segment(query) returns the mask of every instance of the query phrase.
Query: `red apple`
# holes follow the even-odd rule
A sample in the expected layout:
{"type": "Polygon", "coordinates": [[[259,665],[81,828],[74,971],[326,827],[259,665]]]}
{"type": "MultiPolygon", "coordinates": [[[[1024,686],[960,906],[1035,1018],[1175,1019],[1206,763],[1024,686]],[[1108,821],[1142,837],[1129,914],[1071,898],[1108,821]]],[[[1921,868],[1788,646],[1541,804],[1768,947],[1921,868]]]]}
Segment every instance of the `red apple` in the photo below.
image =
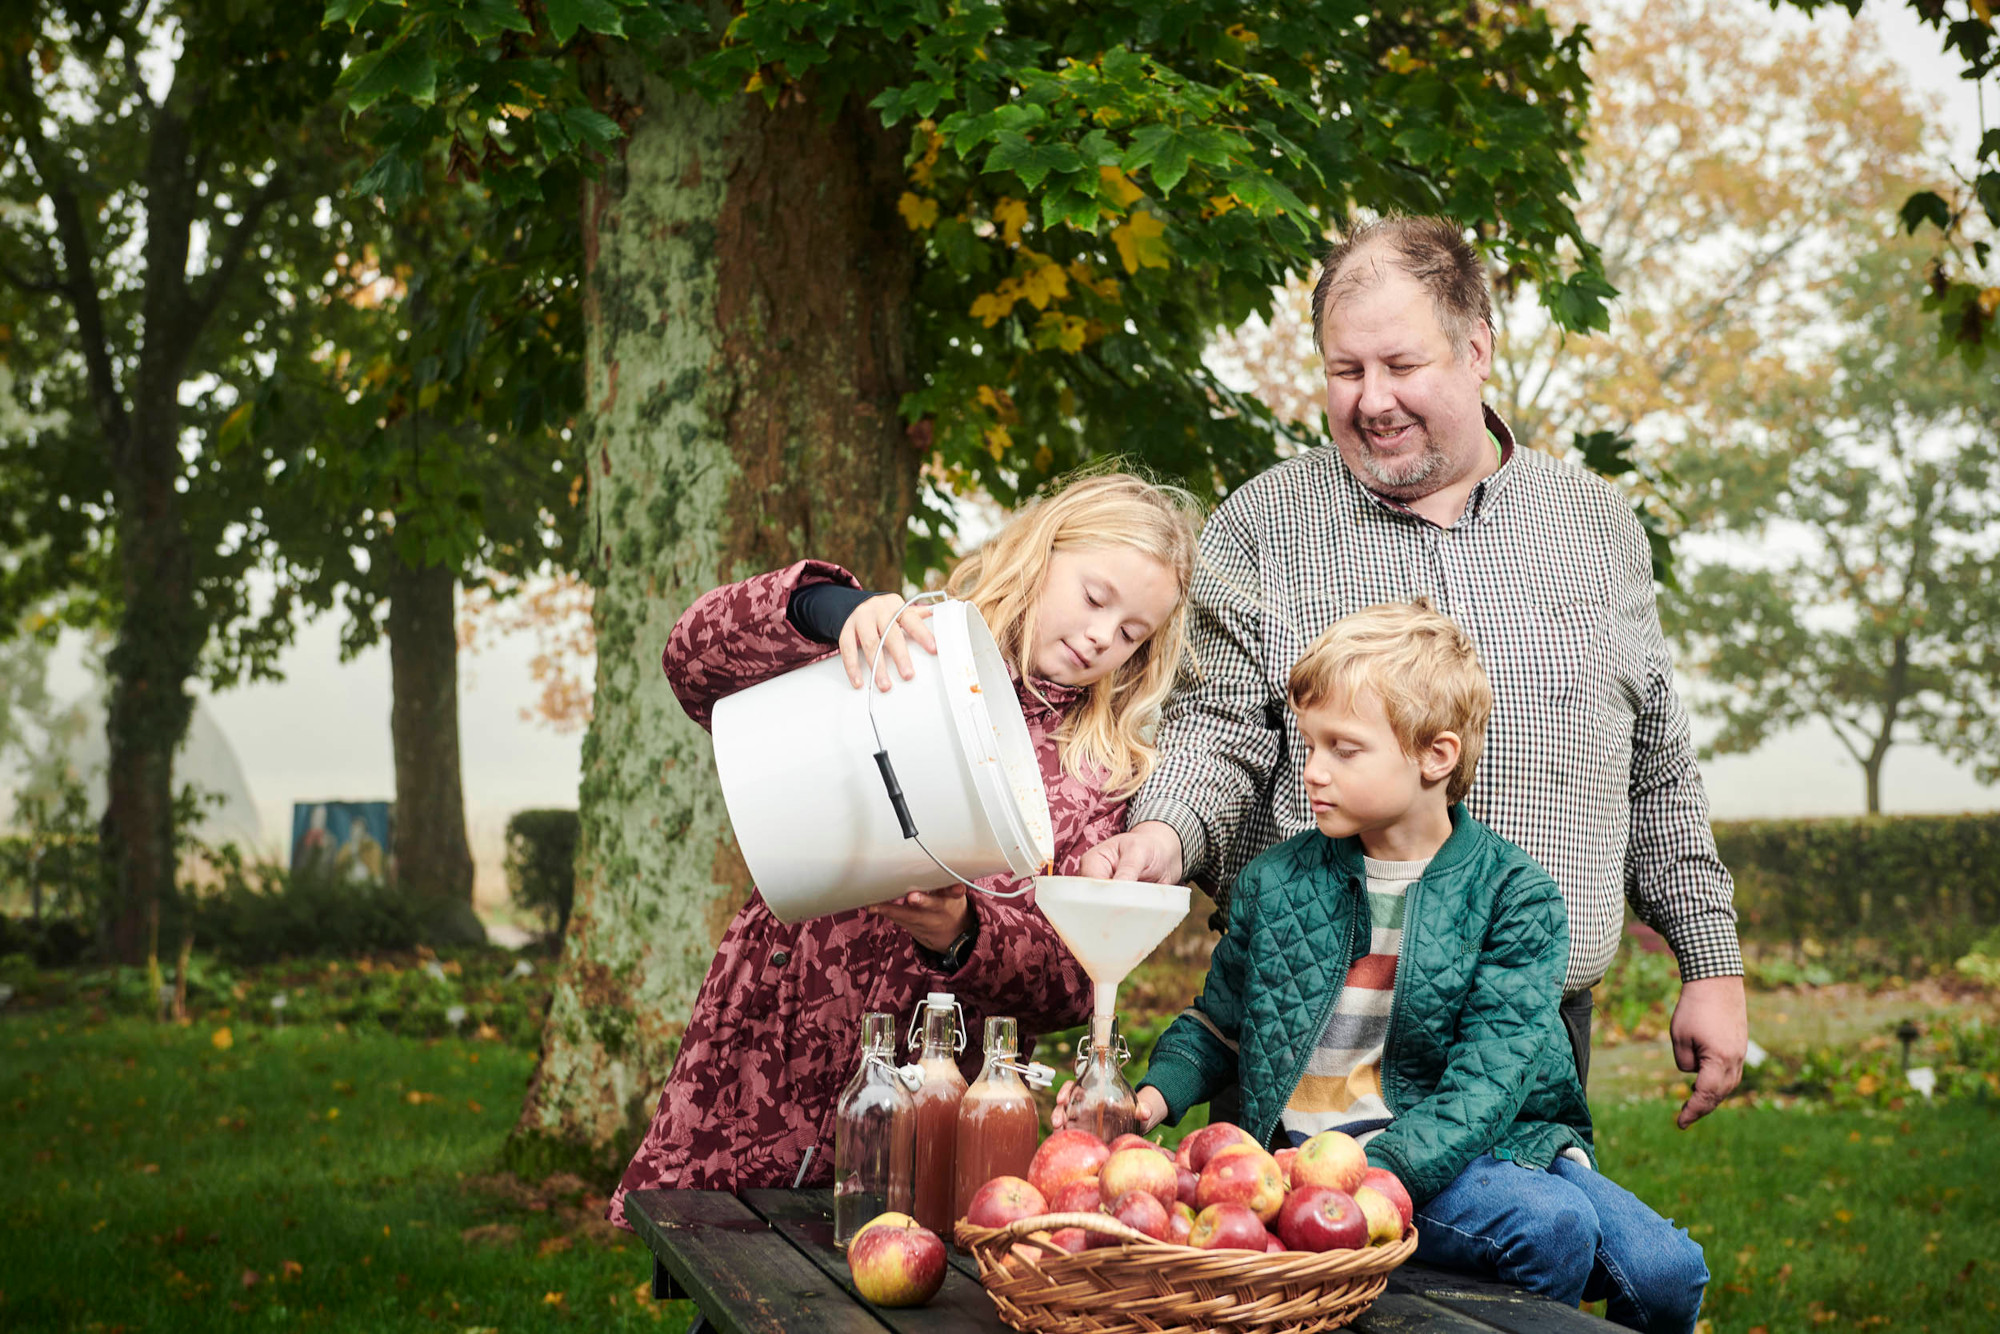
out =
{"type": "Polygon", "coordinates": [[[1078,1253],[1086,1249],[1092,1234],[1080,1228],[1071,1227],[1059,1229],[1050,1235],[1051,1243],[1069,1253],[1078,1253]]]}
{"type": "Polygon", "coordinates": [[[849,1245],[864,1232],[873,1227],[885,1225],[900,1227],[908,1227],[917,1226],[917,1220],[907,1213],[891,1211],[876,1216],[863,1224],[849,1240],[849,1245]]]}
{"type": "Polygon", "coordinates": [[[1066,1127],[1053,1133],[1039,1146],[1029,1166],[1027,1180],[1048,1199],[1053,1201],[1064,1186],[1079,1178],[1096,1176],[1109,1155],[1108,1147],[1096,1136],[1087,1131],[1072,1127],[1066,1127]]]}
{"type": "Polygon", "coordinates": [[[1239,1127],[1227,1122],[1215,1122],[1191,1132],[1180,1144],[1187,1156],[1184,1166],[1197,1173],[1205,1171],[1208,1160],[1217,1151],[1232,1144],[1245,1143],[1256,1146],[1255,1139],[1239,1127]]]}
{"type": "Polygon", "coordinates": [[[1340,1131],[1325,1131],[1311,1137],[1300,1146],[1291,1168],[1292,1187],[1325,1186],[1349,1194],[1360,1185],[1369,1165],[1361,1147],[1353,1138],[1340,1131]]]}
{"type": "Polygon", "coordinates": [[[1352,1198],[1363,1214],[1367,1227],[1367,1244],[1371,1247],[1390,1245],[1400,1240],[1403,1234],[1402,1218],[1395,1204],[1381,1192],[1370,1186],[1357,1187],[1352,1198]]]}
{"type": "Polygon", "coordinates": [[[931,1299],[944,1283],[947,1257],[944,1243],[932,1232],[920,1226],[883,1225],[864,1228],[849,1243],[848,1258],[856,1289],[865,1300],[883,1307],[919,1306],[931,1299]]]}
{"type": "Polygon", "coordinates": [[[1213,1204],[1227,1202],[1245,1205],[1265,1223],[1275,1218],[1283,1204],[1286,1194],[1282,1177],[1273,1158],[1253,1144],[1237,1144],[1216,1153],[1200,1174],[1197,1190],[1197,1206],[1204,1209],[1213,1204]]]}
{"type": "MultiPolygon", "coordinates": [[[[1118,1197],[1108,1208],[1111,1216],[1156,1241],[1169,1240],[1171,1219],[1166,1208],[1152,1192],[1134,1189],[1118,1197]]],[[[1092,1233],[1090,1247],[1123,1245],[1122,1239],[1106,1235],[1092,1233]]]]}
{"type": "Polygon", "coordinates": [[[1169,1241],[1184,1245],[1188,1244],[1188,1238],[1196,1218],[1195,1212],[1187,1203],[1176,1203],[1169,1217],[1169,1241]]]}
{"type": "Polygon", "coordinates": [[[1075,1212],[1096,1213],[1101,1211],[1102,1197],[1099,1178],[1095,1176],[1076,1179],[1060,1189],[1050,1203],[1049,1213],[1070,1213],[1075,1212]]]}
{"type": "Polygon", "coordinates": [[[1157,1197],[1164,1206],[1175,1203],[1178,1190],[1178,1171],[1171,1160],[1150,1146],[1139,1148],[1128,1148],[1112,1153],[1101,1169],[1099,1180],[1103,1197],[1107,1203],[1133,1190],[1142,1190],[1157,1197]]]}
{"type": "Polygon", "coordinates": [[[1109,1151],[1114,1154],[1129,1148],[1145,1148],[1170,1157],[1174,1156],[1172,1151],[1141,1136],[1129,1132],[1120,1135],[1109,1144],[1109,1151]]]}
{"type": "Polygon", "coordinates": [[[1369,1242],[1368,1225],[1358,1205],[1346,1193],[1322,1186],[1304,1186],[1296,1189],[1287,1197],[1278,1217],[1278,1233],[1289,1249],[1313,1252],[1361,1248],[1369,1242]]]}
{"type": "Polygon", "coordinates": [[[1239,1204],[1224,1202],[1205,1207],[1196,1217],[1190,1231],[1187,1244],[1201,1249],[1239,1249],[1261,1251],[1265,1249],[1268,1234],[1263,1224],[1251,1210],[1239,1204]]]}
{"type": "Polygon", "coordinates": [[[1400,1179],[1385,1169],[1371,1166],[1364,1175],[1362,1185],[1377,1190],[1395,1205],[1400,1215],[1404,1232],[1412,1227],[1414,1210],[1412,1199],[1400,1179]]]}
{"type": "Polygon", "coordinates": [[[1289,1190],[1292,1186],[1291,1171],[1293,1162],[1296,1158],[1298,1150],[1294,1148],[1286,1148],[1278,1151],[1272,1156],[1277,1164],[1289,1190]]]}
{"type": "Polygon", "coordinates": [[[1020,1218],[1033,1216],[1048,1212],[1048,1204],[1042,1193],[1021,1177],[1003,1175],[992,1179],[979,1188],[968,1205],[966,1220],[979,1227],[1000,1228],[1020,1218]]]}
{"type": "MultiPolygon", "coordinates": [[[[1045,1254],[1040,1248],[1023,1241],[1011,1246],[1008,1253],[999,1261],[1002,1267],[1011,1270],[1019,1270],[1039,1265],[1045,1254]]],[[[1046,1232],[1031,1233],[1031,1239],[1049,1239],[1050,1234],[1046,1232]]]]}
{"type": "Polygon", "coordinates": [[[1199,1176],[1191,1170],[1177,1165],[1176,1169],[1177,1179],[1176,1199],[1180,1202],[1192,1206],[1196,1202],[1199,1176]]]}
{"type": "Polygon", "coordinates": [[[1266,1247],[1266,1253],[1282,1253],[1288,1249],[1279,1237],[1273,1235],[1268,1237],[1266,1247]]]}

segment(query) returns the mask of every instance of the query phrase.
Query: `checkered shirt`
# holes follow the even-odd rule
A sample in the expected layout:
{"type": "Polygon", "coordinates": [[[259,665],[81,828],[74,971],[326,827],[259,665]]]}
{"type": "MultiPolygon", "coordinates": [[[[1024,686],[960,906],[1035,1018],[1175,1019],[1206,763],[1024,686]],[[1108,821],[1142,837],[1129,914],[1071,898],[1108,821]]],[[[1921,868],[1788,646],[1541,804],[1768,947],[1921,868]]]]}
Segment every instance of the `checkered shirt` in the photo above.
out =
{"type": "Polygon", "coordinates": [[[1191,619],[1193,648],[1202,676],[1171,696],[1158,730],[1160,765],[1131,805],[1127,821],[1164,820],[1180,835],[1187,874],[1224,888],[1256,854],[1313,824],[1302,776],[1305,749],[1285,697],[1289,668],[1326,626],[1363,607],[1427,596],[1472,635],[1493,686],[1495,706],[1468,807],[1475,817],[1534,857],[1558,882],[1568,906],[1571,946],[1566,991],[1601,980],[1616,951],[1622,927],[1621,896],[1669,942],[1686,980],[1742,973],[1731,879],[1715,852],[1706,798],[1660,625],[1646,539],[1623,496],[1596,475],[1533,451],[1515,449],[1508,429],[1489,408],[1485,420],[1503,447],[1503,464],[1473,490],[1463,516],[1442,528],[1363,488],[1331,445],[1283,462],[1236,490],[1204,527],[1191,619]]]}

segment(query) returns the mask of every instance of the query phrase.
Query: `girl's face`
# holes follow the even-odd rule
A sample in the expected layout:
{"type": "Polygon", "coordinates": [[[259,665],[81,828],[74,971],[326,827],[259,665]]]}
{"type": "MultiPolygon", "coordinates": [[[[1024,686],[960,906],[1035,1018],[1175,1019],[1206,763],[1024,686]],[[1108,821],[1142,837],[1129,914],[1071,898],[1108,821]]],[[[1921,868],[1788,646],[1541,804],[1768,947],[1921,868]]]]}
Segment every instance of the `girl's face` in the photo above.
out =
{"type": "Polygon", "coordinates": [[[1086,686],[1114,673],[1172,614],[1179,600],[1178,582],[1169,566],[1130,547],[1060,549],[1051,554],[1036,606],[1035,642],[1029,648],[1027,668],[1029,674],[1063,685],[1086,686]]]}

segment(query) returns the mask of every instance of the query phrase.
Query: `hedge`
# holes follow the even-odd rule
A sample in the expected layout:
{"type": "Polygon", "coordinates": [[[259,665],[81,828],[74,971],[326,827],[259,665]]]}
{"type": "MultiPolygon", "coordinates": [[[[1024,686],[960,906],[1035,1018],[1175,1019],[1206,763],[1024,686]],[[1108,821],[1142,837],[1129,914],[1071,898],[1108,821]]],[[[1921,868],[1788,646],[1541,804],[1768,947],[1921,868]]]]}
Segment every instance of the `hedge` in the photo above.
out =
{"type": "Polygon", "coordinates": [[[1719,854],[1734,876],[1741,934],[1763,940],[1837,939],[1858,936],[1900,941],[1940,954],[1964,947],[2000,922],[2000,813],[1716,822],[1714,831],[1719,854]]]}

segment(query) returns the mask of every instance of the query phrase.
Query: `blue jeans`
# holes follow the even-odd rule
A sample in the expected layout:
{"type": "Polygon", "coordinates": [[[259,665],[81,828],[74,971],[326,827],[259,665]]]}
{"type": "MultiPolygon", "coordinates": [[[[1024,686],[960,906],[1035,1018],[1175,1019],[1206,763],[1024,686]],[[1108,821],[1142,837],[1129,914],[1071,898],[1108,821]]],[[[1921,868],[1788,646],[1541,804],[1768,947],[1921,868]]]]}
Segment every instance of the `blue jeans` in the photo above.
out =
{"type": "Polygon", "coordinates": [[[1487,1275],[1574,1306],[1583,1301],[1607,1300],[1606,1316],[1621,1326],[1658,1334],[1687,1334],[1693,1330],[1709,1274],[1699,1244],[1639,1199],[1598,1172],[1561,1157],[1544,1171],[1481,1155],[1442,1193],[1417,1210],[1418,1261],[1487,1275]]]}

